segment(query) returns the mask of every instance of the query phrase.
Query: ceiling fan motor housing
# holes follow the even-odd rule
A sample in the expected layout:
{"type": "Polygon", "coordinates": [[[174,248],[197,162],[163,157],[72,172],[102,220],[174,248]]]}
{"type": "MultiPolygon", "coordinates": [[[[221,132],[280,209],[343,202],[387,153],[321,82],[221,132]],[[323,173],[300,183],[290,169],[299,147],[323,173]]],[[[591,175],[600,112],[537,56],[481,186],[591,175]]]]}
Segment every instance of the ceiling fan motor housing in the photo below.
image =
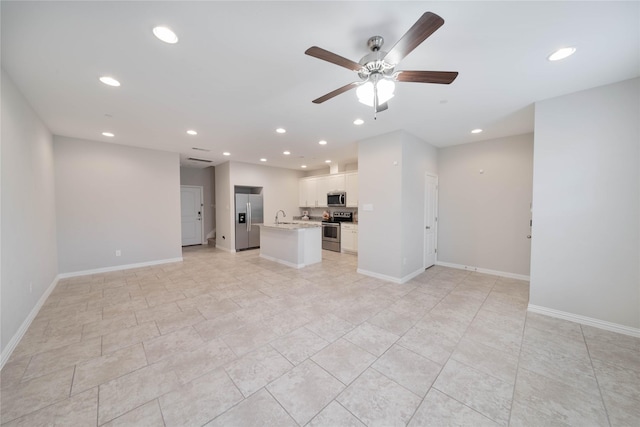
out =
{"type": "Polygon", "coordinates": [[[393,72],[396,64],[390,64],[384,60],[388,52],[380,50],[384,42],[383,36],[374,36],[368,39],[367,45],[372,52],[365,56],[358,62],[363,65],[363,69],[358,72],[361,79],[366,79],[373,74],[379,74],[385,76],[390,76],[393,72]]]}
{"type": "Polygon", "coordinates": [[[367,45],[369,49],[373,52],[379,51],[384,43],[384,38],[381,36],[374,36],[370,38],[369,38],[367,42],[367,45]]]}

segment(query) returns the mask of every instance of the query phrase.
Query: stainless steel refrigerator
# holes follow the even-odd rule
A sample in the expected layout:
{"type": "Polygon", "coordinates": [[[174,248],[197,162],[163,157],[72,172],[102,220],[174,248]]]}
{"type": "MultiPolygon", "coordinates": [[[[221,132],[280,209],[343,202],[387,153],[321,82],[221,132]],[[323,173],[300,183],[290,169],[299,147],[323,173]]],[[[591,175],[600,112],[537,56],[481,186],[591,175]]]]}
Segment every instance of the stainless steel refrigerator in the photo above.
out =
{"type": "Polygon", "coordinates": [[[256,248],[260,247],[260,228],[254,224],[263,223],[263,200],[261,194],[245,194],[235,193],[235,244],[236,251],[241,250],[256,248]]]}

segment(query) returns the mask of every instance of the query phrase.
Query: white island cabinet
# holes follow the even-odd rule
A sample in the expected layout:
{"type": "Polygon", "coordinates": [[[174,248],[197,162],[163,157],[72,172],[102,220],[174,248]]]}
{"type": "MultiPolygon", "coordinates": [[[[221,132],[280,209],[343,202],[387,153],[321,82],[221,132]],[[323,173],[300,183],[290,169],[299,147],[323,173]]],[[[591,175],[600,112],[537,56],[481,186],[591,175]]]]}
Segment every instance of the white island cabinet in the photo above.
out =
{"type": "Polygon", "coordinates": [[[286,265],[295,268],[302,268],[322,261],[321,224],[305,224],[281,223],[279,224],[260,224],[260,257],[286,265]]]}

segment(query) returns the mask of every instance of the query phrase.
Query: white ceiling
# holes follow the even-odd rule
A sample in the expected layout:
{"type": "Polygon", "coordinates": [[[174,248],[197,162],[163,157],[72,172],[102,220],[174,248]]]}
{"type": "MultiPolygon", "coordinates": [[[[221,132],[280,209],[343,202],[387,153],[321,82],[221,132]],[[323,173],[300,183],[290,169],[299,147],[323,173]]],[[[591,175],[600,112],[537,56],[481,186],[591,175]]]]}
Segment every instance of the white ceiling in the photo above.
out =
{"type": "Polygon", "coordinates": [[[311,169],[323,168],[327,159],[341,163],[357,161],[357,141],[401,128],[436,146],[441,147],[533,131],[533,102],[638,76],[640,72],[640,2],[417,2],[380,1],[334,2],[292,1],[226,2],[17,2],[1,1],[1,63],[53,134],[179,152],[185,165],[203,166],[183,159],[190,156],[213,160],[213,165],[229,160],[257,163],[264,156],[268,165],[297,169],[304,163],[311,169]],[[388,50],[426,10],[442,16],[446,24],[406,57],[396,69],[459,71],[458,79],[451,85],[398,83],[388,109],[373,120],[373,109],[359,103],[353,90],[317,106],[310,101],[358,78],[354,72],[303,54],[313,44],[355,61],[367,54],[366,40],[373,35],[383,35],[388,50]],[[174,45],[162,43],[151,34],[155,25],[168,25],[181,39],[174,45]],[[577,46],[577,53],[564,61],[550,62],[545,58],[558,47],[577,46]],[[122,82],[119,88],[104,86],[97,78],[109,74],[122,82]],[[356,117],[366,120],[362,127],[351,124],[356,117]],[[102,137],[102,131],[113,131],[115,138],[102,137]],[[275,134],[276,127],[287,128],[287,134],[275,134]],[[198,136],[187,136],[186,129],[198,130],[198,136]],[[484,128],[480,135],[469,134],[473,128],[484,128]],[[320,138],[329,141],[326,146],[317,145],[320,138]],[[205,148],[210,152],[194,151],[192,147],[205,148]],[[231,157],[222,157],[222,151],[232,152],[231,157]]]}

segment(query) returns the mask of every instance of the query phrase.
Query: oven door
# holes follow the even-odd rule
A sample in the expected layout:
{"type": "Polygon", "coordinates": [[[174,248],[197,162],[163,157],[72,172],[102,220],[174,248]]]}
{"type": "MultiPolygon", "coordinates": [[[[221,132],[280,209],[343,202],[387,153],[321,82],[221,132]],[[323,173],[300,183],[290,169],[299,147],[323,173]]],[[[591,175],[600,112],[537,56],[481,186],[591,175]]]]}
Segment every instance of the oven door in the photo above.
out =
{"type": "Polygon", "coordinates": [[[340,252],[340,231],[341,233],[340,223],[322,223],[322,248],[328,250],[340,252]]]}

